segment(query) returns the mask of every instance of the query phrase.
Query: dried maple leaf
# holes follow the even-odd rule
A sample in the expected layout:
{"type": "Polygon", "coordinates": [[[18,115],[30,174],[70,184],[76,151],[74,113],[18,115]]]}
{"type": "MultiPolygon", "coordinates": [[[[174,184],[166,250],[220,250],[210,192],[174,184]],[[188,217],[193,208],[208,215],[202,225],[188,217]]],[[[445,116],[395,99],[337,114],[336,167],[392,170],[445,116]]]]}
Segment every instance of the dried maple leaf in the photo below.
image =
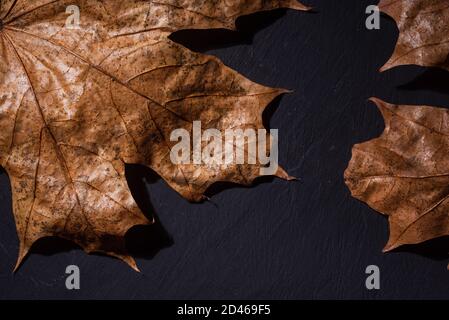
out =
{"type": "Polygon", "coordinates": [[[354,146],[352,159],[345,173],[345,180],[354,197],[365,202],[375,209],[388,217],[390,226],[390,238],[384,250],[389,251],[406,244],[414,244],[449,234],[449,153],[449,110],[434,107],[422,106],[401,106],[389,104],[377,99],[372,99],[377,105],[385,120],[385,130],[380,137],[371,141],[354,146]]]}
{"type": "MultiPolygon", "coordinates": [[[[57,236],[74,241],[87,252],[103,252],[120,258],[136,269],[136,263],[125,251],[124,234],[134,225],[149,223],[136,204],[128,188],[124,172],[124,163],[143,164],[155,170],[177,191],[189,200],[197,201],[211,184],[219,180],[247,184],[259,175],[261,165],[232,165],[215,167],[206,165],[174,165],[170,160],[170,132],[177,127],[192,130],[192,121],[201,120],[204,129],[263,128],[261,115],[267,104],[284,91],[255,84],[222,64],[217,58],[193,52],[169,40],[168,36],[179,29],[233,28],[237,16],[283,7],[303,10],[308,9],[294,0],[119,0],[5,0],[0,3],[0,164],[6,169],[12,183],[13,207],[20,245],[17,267],[37,239],[48,236],[57,236]],[[68,29],[66,8],[76,6],[80,11],[80,25],[68,29]]],[[[279,169],[277,176],[289,178],[283,170],[279,169]]]]}
{"type": "Polygon", "coordinates": [[[439,67],[449,70],[449,0],[381,0],[379,4],[380,10],[393,18],[396,22],[400,31],[398,42],[392,57],[383,67],[382,71],[401,65],[413,64],[430,67],[439,67]]]}

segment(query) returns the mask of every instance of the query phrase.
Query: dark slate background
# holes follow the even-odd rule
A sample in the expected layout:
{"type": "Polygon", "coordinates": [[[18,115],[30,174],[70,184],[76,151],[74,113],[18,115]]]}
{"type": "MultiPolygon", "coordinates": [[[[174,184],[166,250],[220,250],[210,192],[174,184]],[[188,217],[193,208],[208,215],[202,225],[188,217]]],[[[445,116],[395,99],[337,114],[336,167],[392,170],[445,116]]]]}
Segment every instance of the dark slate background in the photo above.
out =
{"type": "Polygon", "coordinates": [[[449,240],[445,238],[388,254],[380,253],[389,236],[387,220],[350,196],[343,180],[343,173],[350,158],[352,145],[378,136],[383,131],[383,120],[374,105],[366,100],[372,95],[401,104],[423,104],[449,107],[449,73],[412,66],[402,67],[380,74],[378,70],[392,53],[399,32],[391,18],[382,17],[381,30],[368,31],[365,27],[365,8],[376,0],[303,0],[315,8],[314,14],[282,10],[238,19],[239,31],[185,31],[175,34],[173,38],[194,50],[217,55],[228,65],[253,80],[263,84],[294,89],[295,93],[286,96],[269,107],[266,117],[271,127],[280,129],[280,162],[291,174],[300,178],[298,182],[262,179],[252,188],[221,186],[211,191],[213,201],[200,204],[190,204],[179,196],[147,168],[128,166],[127,173],[133,193],[142,209],[149,214],[157,213],[158,225],[133,229],[129,236],[129,247],[136,257],[142,273],[136,273],[120,261],[104,256],[88,256],[71,243],[56,239],[46,239],[37,243],[31,254],[17,273],[11,274],[19,247],[11,209],[11,197],[8,177],[3,170],[0,177],[0,298],[55,298],[78,299],[92,298],[197,299],[349,299],[449,298],[449,271],[445,270],[448,262],[449,240]],[[65,267],[74,263],[81,268],[81,291],[65,290],[65,267]],[[381,291],[368,291],[365,287],[365,268],[372,264],[379,265],[381,272],[381,291]]]}

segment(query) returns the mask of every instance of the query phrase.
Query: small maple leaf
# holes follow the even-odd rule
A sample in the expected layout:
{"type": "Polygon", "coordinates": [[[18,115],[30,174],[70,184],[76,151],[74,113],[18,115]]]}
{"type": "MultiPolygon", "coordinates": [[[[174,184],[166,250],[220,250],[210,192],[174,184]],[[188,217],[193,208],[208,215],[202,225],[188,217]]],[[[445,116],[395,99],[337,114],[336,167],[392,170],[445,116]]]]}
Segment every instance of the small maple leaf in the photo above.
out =
{"type": "Polygon", "coordinates": [[[354,197],[365,202],[374,209],[388,217],[390,226],[390,237],[384,251],[389,251],[406,244],[417,244],[438,237],[449,235],[449,157],[449,110],[440,108],[425,106],[401,106],[389,104],[373,97],[385,120],[385,130],[379,138],[354,146],[352,158],[345,174],[345,181],[354,197]]]}
{"type": "MultiPolygon", "coordinates": [[[[57,236],[74,241],[87,252],[101,252],[120,258],[137,270],[136,262],[125,252],[124,235],[132,226],[150,223],[139,209],[130,192],[125,177],[124,163],[143,164],[153,169],[173,188],[190,201],[199,201],[209,186],[218,180],[249,184],[259,175],[261,165],[243,165],[211,166],[204,164],[189,164],[175,165],[170,159],[170,132],[177,127],[191,132],[193,121],[200,120],[204,129],[215,128],[221,131],[231,128],[263,128],[262,113],[267,104],[286,90],[265,87],[252,82],[225,66],[215,57],[193,52],[169,40],[170,34],[180,29],[233,28],[236,17],[259,11],[279,8],[308,9],[295,0],[199,0],[122,0],[2,0],[0,6],[0,163],[6,170],[12,183],[13,208],[20,244],[17,268],[36,240],[48,236],[57,236]],[[66,27],[68,16],[65,10],[70,6],[80,9],[79,25],[74,28],[66,27]]],[[[276,175],[282,178],[290,177],[280,168],[276,175]]]]}
{"type": "Polygon", "coordinates": [[[400,33],[397,45],[393,54],[389,61],[382,67],[382,71],[401,65],[408,65],[412,64],[430,67],[439,67],[449,70],[449,0],[381,0],[379,4],[380,10],[393,18],[397,23],[400,33]]]}

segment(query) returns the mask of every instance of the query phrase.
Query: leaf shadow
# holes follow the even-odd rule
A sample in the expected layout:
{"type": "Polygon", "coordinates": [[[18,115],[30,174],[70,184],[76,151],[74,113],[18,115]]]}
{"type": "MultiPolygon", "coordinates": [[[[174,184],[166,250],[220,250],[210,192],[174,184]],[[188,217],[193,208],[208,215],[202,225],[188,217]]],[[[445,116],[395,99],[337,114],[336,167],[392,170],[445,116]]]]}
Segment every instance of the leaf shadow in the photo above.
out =
{"type": "MultiPolygon", "coordinates": [[[[30,252],[34,254],[49,256],[55,255],[59,253],[68,252],[76,250],[82,250],[80,246],[73,242],[56,236],[48,236],[50,237],[45,237],[37,240],[32,246],[30,252]]],[[[28,257],[24,258],[28,260],[28,257]]]]}
{"type": "Polygon", "coordinates": [[[262,115],[262,119],[264,127],[268,130],[270,127],[270,122],[274,114],[277,110],[284,95],[280,95],[270,102],[264,110],[262,115]]]}
{"type": "Polygon", "coordinates": [[[207,189],[205,193],[206,197],[211,198],[216,195],[223,192],[224,191],[232,189],[250,189],[262,184],[267,184],[272,182],[276,178],[272,176],[263,176],[255,179],[252,184],[247,186],[236,183],[228,182],[217,182],[212,185],[207,189]]]}
{"type": "MultiPolygon", "coordinates": [[[[408,91],[423,90],[427,90],[439,93],[445,94],[449,94],[449,72],[446,70],[438,68],[425,68],[424,72],[421,73],[412,80],[405,84],[398,87],[399,89],[408,91]]],[[[418,67],[421,69],[423,67],[418,67]]]]}
{"type": "Polygon", "coordinates": [[[151,259],[161,250],[172,246],[174,243],[173,239],[168,233],[161,223],[151,202],[147,189],[147,184],[153,184],[160,180],[160,176],[150,169],[142,165],[126,164],[126,176],[132,195],[142,211],[150,220],[154,218],[154,224],[147,226],[135,226],[128,231],[126,238],[127,250],[132,256],[140,258],[151,259]]]}
{"type": "Polygon", "coordinates": [[[416,254],[433,260],[440,261],[445,260],[449,258],[449,236],[445,236],[433,239],[432,239],[419,244],[409,245],[405,245],[392,251],[394,252],[404,252],[416,254]]]}
{"type": "Polygon", "coordinates": [[[281,18],[286,14],[287,9],[279,9],[275,10],[255,13],[250,15],[239,17],[236,21],[236,31],[225,29],[188,29],[177,31],[170,35],[170,39],[196,52],[205,52],[210,50],[224,48],[237,45],[247,45],[252,44],[254,35],[258,32],[268,27],[281,18]]]}

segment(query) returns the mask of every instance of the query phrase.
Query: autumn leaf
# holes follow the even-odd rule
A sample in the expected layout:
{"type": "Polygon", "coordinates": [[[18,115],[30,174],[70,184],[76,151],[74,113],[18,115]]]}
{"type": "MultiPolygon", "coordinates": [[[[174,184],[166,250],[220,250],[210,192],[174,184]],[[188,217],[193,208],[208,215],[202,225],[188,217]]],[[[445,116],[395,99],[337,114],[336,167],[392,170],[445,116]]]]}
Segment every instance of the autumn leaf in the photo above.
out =
{"type": "Polygon", "coordinates": [[[397,23],[400,33],[397,45],[393,54],[389,61],[382,67],[382,71],[401,65],[408,65],[412,64],[429,67],[440,67],[449,70],[449,0],[381,0],[379,4],[380,10],[393,18],[397,23]]]}
{"type": "MultiPolygon", "coordinates": [[[[449,149],[449,113],[447,109],[425,106],[403,106],[389,104],[373,97],[385,120],[385,130],[380,138],[354,146],[352,159],[345,173],[345,181],[354,197],[365,202],[374,209],[389,217],[390,237],[384,251],[390,251],[403,245],[419,243],[449,234],[449,161],[447,157],[449,149]]],[[[438,67],[449,70],[449,0],[381,0],[379,4],[380,10],[393,18],[397,23],[400,33],[393,55],[381,69],[383,71],[402,65],[418,65],[426,67],[438,67]]]]}
{"type": "MultiPolygon", "coordinates": [[[[125,178],[124,163],[143,164],[154,170],[173,188],[188,200],[197,201],[202,199],[204,191],[214,182],[221,181],[249,184],[260,175],[261,164],[216,166],[201,164],[174,165],[170,158],[171,142],[169,133],[177,127],[192,131],[192,121],[201,121],[203,130],[213,128],[223,131],[229,128],[263,128],[262,113],[269,102],[286,91],[255,84],[222,64],[217,58],[193,52],[169,40],[170,34],[180,29],[233,28],[236,17],[259,11],[283,7],[304,10],[308,9],[294,0],[129,0],[125,1],[75,0],[5,0],[0,2],[0,163],[6,170],[12,183],[13,208],[20,246],[17,268],[36,240],[48,236],[57,236],[74,241],[87,252],[101,252],[120,258],[137,270],[135,262],[125,251],[124,235],[132,226],[151,223],[140,211],[131,194],[125,178]],[[76,9],[72,18],[66,12],[69,7],[79,9],[79,24],[67,25],[76,21],[76,9]]],[[[280,168],[276,175],[282,178],[290,177],[280,168]]]]}
{"type": "Polygon", "coordinates": [[[379,138],[354,146],[352,158],[348,168],[345,173],[345,181],[354,197],[366,203],[374,209],[388,217],[390,228],[390,237],[384,251],[389,251],[403,245],[420,243],[438,237],[449,235],[449,110],[440,108],[425,106],[401,106],[389,104],[373,97],[385,120],[385,130],[379,138]]]}

